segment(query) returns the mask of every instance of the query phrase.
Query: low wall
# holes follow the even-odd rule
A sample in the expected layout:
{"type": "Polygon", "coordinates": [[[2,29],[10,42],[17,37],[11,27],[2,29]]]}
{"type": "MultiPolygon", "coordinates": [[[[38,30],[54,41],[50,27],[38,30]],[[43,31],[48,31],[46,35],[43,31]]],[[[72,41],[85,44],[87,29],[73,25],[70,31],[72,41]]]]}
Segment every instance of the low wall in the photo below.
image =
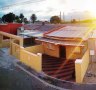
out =
{"type": "Polygon", "coordinates": [[[10,40],[8,39],[4,39],[6,40],[0,40],[0,48],[3,48],[10,47],[10,40]]]}
{"type": "Polygon", "coordinates": [[[83,79],[89,64],[89,50],[87,50],[81,59],[76,59],[75,64],[75,70],[76,74],[75,72],[76,76],[76,82],[78,83],[82,83],[83,81],[83,79]]]}
{"type": "Polygon", "coordinates": [[[11,48],[10,46],[11,51],[10,49],[11,53],[11,55],[12,55],[18,59],[20,59],[20,47],[21,49],[20,45],[19,45],[15,43],[11,43],[11,48]]]}
{"type": "Polygon", "coordinates": [[[37,54],[38,53],[44,53],[43,48],[43,46],[41,45],[37,45],[33,46],[25,48],[25,50],[30,52],[33,53],[37,54]]]}
{"type": "Polygon", "coordinates": [[[6,39],[2,41],[2,47],[10,47],[10,39],[6,39]]]}
{"type": "Polygon", "coordinates": [[[40,54],[34,54],[25,50],[22,48],[20,51],[20,61],[32,68],[39,72],[43,71],[42,70],[42,55],[40,54]]]}
{"type": "MultiPolygon", "coordinates": [[[[8,38],[9,39],[11,39],[18,40],[21,47],[22,45],[23,47],[23,38],[19,36],[14,35],[0,31],[0,43],[2,43],[2,42],[4,39],[3,40],[4,36],[8,38]]],[[[11,41],[13,40],[9,40],[11,41]]]]}
{"type": "MultiPolygon", "coordinates": [[[[38,53],[37,54],[29,52],[29,51],[26,51],[28,50],[29,50],[31,49],[27,48],[27,50],[26,49],[23,47],[22,47],[15,43],[11,43],[11,48],[10,52],[11,50],[11,55],[15,56],[17,58],[23,63],[28,66],[32,68],[38,72],[41,72],[42,70],[42,54],[38,53]]],[[[39,49],[39,46],[38,47],[39,49]]],[[[31,46],[31,48],[32,48],[32,47],[31,46]]]]}

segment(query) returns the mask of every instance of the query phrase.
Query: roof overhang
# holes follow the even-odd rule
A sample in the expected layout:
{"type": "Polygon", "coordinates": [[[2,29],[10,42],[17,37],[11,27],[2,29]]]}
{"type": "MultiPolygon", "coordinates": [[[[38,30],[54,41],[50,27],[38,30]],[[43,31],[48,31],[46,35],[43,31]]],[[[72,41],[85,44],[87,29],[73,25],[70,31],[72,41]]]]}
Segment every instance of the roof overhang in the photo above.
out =
{"type": "Polygon", "coordinates": [[[72,46],[82,46],[80,47],[86,46],[81,42],[79,42],[75,41],[77,42],[73,41],[75,42],[71,41],[61,41],[52,39],[44,38],[37,38],[36,40],[38,41],[50,43],[57,45],[72,46]]]}

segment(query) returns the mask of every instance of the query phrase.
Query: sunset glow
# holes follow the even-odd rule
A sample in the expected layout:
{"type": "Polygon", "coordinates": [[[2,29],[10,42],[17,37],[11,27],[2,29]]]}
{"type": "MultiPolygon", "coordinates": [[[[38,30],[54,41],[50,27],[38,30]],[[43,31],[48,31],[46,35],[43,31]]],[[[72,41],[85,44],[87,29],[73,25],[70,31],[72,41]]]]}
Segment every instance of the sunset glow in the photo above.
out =
{"type": "MultiPolygon", "coordinates": [[[[12,12],[18,15],[21,13],[25,13],[23,14],[27,17],[31,17],[29,16],[33,13],[37,14],[39,20],[40,19],[45,19],[45,20],[50,18],[51,16],[56,15],[60,15],[60,10],[63,14],[64,11],[65,19],[70,20],[71,18],[72,16],[72,18],[81,19],[85,19],[93,17],[93,18],[96,17],[96,0],[41,0],[40,2],[25,4],[14,5],[10,7],[9,6],[6,10],[6,8],[0,11],[1,16],[3,14],[9,13],[7,12],[12,12]]],[[[11,5],[18,2],[19,4],[20,0],[12,0],[13,1],[15,2],[11,3],[11,0],[8,0],[5,1],[9,3],[6,4],[6,2],[5,4],[3,0],[0,1],[1,3],[1,5],[2,7],[7,5],[11,5]]],[[[29,0],[21,0],[22,2],[27,1],[29,0]]],[[[34,2],[37,0],[33,0],[34,2]]]]}

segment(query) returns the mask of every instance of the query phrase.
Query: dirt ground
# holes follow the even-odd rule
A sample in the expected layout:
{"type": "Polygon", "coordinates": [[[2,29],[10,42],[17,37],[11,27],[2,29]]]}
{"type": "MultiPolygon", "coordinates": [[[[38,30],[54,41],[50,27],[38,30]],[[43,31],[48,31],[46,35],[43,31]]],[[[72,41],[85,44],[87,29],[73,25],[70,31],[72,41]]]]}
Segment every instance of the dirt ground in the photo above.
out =
{"type": "Polygon", "coordinates": [[[96,83],[96,62],[93,62],[93,63],[89,65],[86,75],[85,75],[83,83],[96,83]]]}
{"type": "Polygon", "coordinates": [[[0,90],[59,90],[57,89],[52,89],[47,86],[48,85],[43,84],[39,81],[33,77],[28,75],[28,74],[16,67],[14,64],[17,60],[13,57],[8,55],[8,53],[6,53],[6,49],[1,50],[0,48],[0,90]]]}

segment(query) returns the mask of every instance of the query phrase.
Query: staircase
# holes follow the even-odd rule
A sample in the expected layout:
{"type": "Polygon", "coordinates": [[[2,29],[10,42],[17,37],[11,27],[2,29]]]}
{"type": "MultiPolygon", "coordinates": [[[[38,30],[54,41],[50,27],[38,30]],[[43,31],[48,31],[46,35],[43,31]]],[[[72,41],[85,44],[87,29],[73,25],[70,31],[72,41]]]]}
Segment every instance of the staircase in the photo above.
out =
{"type": "Polygon", "coordinates": [[[43,61],[42,62],[43,64],[42,69],[43,67],[43,72],[44,72],[48,75],[62,80],[75,81],[75,67],[74,60],[67,60],[59,58],[53,57],[47,55],[43,55],[43,61]]]}

